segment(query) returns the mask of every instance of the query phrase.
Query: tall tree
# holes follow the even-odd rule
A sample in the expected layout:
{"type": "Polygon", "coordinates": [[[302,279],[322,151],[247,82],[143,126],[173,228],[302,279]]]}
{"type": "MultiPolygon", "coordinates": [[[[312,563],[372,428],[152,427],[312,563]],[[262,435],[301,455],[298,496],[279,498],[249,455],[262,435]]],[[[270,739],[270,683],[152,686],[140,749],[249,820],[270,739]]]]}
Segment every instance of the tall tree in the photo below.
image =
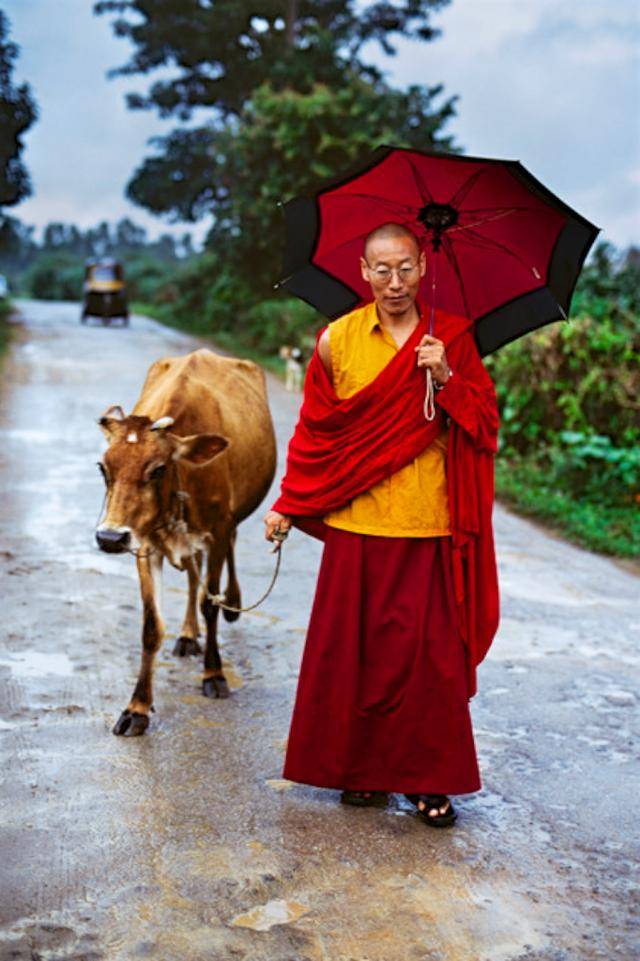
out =
{"type": "Polygon", "coordinates": [[[26,267],[36,254],[38,247],[34,239],[35,227],[23,225],[17,218],[0,214],[0,273],[13,273],[26,267]]]}
{"type": "MultiPolygon", "coordinates": [[[[452,148],[450,139],[442,136],[439,130],[454,113],[455,96],[439,106],[434,105],[443,87],[415,87],[404,93],[388,87],[379,70],[365,61],[365,44],[378,44],[388,56],[395,54],[394,39],[400,36],[429,41],[440,33],[430,25],[431,15],[451,0],[401,0],[363,4],[354,0],[179,0],[102,0],[95,4],[95,12],[116,14],[114,28],[117,35],[129,39],[137,48],[129,62],[111,73],[118,74],[148,73],[161,67],[174,66],[179,75],[153,84],[146,96],[129,95],[129,106],[135,109],[156,107],[161,115],[188,119],[195,108],[208,107],[210,118],[206,125],[189,128],[181,126],[168,135],[152,139],[153,152],[136,171],[127,188],[129,198],[157,215],[168,214],[172,220],[195,221],[209,214],[219,223],[235,189],[226,169],[230,136],[240,131],[243,123],[259,123],[259,112],[251,100],[266,83],[272,95],[291,91],[309,98],[310,109],[320,124],[317,91],[331,90],[337,93],[350,86],[352,97],[360,96],[366,109],[353,108],[361,144],[377,144],[381,139],[380,115],[385,115],[384,130],[394,142],[406,142],[409,129],[413,146],[452,148]]],[[[337,167],[348,149],[350,129],[345,126],[337,135],[345,141],[345,150],[333,149],[337,167]]],[[[286,126],[293,154],[302,133],[292,124],[286,126]]],[[[271,96],[256,102],[273,104],[271,96]]]]}
{"type": "Polygon", "coordinates": [[[195,220],[209,212],[214,220],[206,245],[225,251],[225,260],[239,269],[242,262],[251,259],[253,284],[268,292],[274,271],[274,253],[281,245],[282,216],[276,204],[355,162],[379,143],[391,142],[408,147],[432,147],[453,152],[452,142],[439,131],[453,112],[451,101],[438,108],[433,103],[442,91],[441,85],[432,88],[412,87],[407,91],[387,90],[382,97],[377,87],[358,78],[346,76],[339,92],[319,83],[308,92],[278,91],[266,83],[256,91],[238,120],[230,119],[223,125],[191,131],[178,130],[159,141],[162,153],[144,161],[129,183],[128,196],[135,202],[159,214],[169,214],[175,220],[195,220]]]}
{"type": "Polygon", "coordinates": [[[28,84],[15,85],[12,78],[15,60],[19,52],[17,45],[9,40],[9,23],[5,14],[0,9],[0,207],[16,205],[31,193],[30,179],[22,158],[24,147],[22,139],[37,117],[37,109],[28,84]]]}
{"type": "Polygon", "coordinates": [[[129,62],[112,71],[112,75],[148,74],[160,68],[175,68],[178,75],[153,83],[146,95],[130,94],[127,102],[132,109],[157,109],[162,117],[174,116],[187,121],[196,107],[216,108],[223,113],[239,113],[255,89],[267,80],[276,88],[291,87],[304,93],[315,81],[339,89],[345,69],[380,81],[380,71],[365,60],[365,44],[375,43],[388,55],[395,54],[394,38],[402,37],[429,41],[441,33],[430,24],[431,14],[447,5],[451,0],[378,0],[363,5],[361,0],[100,0],[93,6],[97,14],[116,14],[113,26],[116,35],[128,39],[136,48],[129,62]]]}
{"type": "Polygon", "coordinates": [[[152,83],[146,95],[130,95],[127,102],[132,109],[157,109],[162,116],[188,121],[199,107],[198,126],[177,129],[151,141],[154,151],[135,172],[126,189],[130,199],[158,215],[167,215],[174,221],[195,221],[209,215],[214,223],[206,244],[224,253],[224,262],[235,275],[251,262],[250,285],[256,296],[268,296],[277,267],[280,221],[275,203],[303,189],[384,141],[410,146],[456,150],[441,128],[455,112],[455,96],[438,103],[443,85],[393,89],[367,57],[377,45],[388,56],[394,56],[397,38],[429,41],[440,33],[431,26],[431,16],[451,0],[136,0],[101,0],[93,7],[98,14],[115,14],[114,30],[135,45],[131,59],[113,74],[148,74],[160,68],[174,68],[173,76],[152,83]],[[207,123],[200,122],[203,107],[208,111],[207,123]]]}
{"type": "Polygon", "coordinates": [[[124,217],[115,225],[115,231],[114,246],[123,253],[134,250],[144,248],[147,243],[146,230],[132,222],[130,218],[124,217]]]}

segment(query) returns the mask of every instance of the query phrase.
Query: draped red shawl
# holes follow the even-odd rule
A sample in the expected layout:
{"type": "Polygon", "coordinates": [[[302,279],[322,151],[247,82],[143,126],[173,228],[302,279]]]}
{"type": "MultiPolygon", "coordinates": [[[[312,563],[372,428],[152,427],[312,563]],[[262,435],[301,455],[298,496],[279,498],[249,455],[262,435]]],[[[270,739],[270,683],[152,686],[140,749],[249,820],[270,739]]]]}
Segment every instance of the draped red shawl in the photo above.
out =
{"type": "Polygon", "coordinates": [[[467,675],[469,698],[477,692],[476,668],[488,651],[499,623],[499,594],[492,524],[494,489],[494,458],[497,448],[499,417],[494,385],[479,356],[468,319],[436,309],[433,334],[444,342],[447,359],[454,374],[436,395],[436,416],[432,422],[424,418],[425,370],[417,367],[415,348],[428,327],[423,316],[411,336],[375,379],[347,399],[339,399],[317,351],[317,342],[325,328],[318,332],[315,350],[306,372],[303,400],[295,430],[288,449],[286,469],[280,495],[271,508],[292,517],[293,524],[312,536],[324,539],[326,528],[321,518],[412,461],[440,432],[446,419],[450,426],[446,466],[452,538],[452,558],[458,626],[467,650],[467,675]]]}

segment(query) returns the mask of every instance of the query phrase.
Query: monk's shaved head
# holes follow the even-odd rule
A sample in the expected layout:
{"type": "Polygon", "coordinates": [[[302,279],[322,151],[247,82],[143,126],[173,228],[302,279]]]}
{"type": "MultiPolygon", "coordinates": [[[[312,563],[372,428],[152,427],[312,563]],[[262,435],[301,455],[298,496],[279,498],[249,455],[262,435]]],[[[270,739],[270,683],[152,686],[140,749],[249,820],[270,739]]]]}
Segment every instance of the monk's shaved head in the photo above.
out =
{"type": "Polygon", "coordinates": [[[369,233],[365,241],[364,256],[360,256],[360,267],[362,279],[369,284],[380,316],[399,318],[415,310],[414,304],[419,292],[421,282],[426,273],[426,255],[414,233],[405,225],[387,221],[369,233]]]}
{"type": "Polygon", "coordinates": [[[365,241],[364,252],[365,259],[368,259],[368,255],[371,248],[377,241],[384,241],[398,239],[402,238],[411,241],[415,249],[416,256],[420,255],[420,247],[417,239],[414,233],[406,226],[393,222],[389,222],[381,225],[376,228],[368,234],[365,241]]]}

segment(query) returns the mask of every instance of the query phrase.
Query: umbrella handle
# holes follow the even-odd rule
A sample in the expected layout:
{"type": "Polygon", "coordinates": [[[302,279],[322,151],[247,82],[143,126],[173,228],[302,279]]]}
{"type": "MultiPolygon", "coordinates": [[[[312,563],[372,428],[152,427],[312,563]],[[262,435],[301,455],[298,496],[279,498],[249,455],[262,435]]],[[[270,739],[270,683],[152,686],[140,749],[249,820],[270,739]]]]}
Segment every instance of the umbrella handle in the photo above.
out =
{"type": "MultiPolygon", "coordinates": [[[[423,407],[424,415],[427,421],[432,421],[435,417],[436,413],[435,402],[435,392],[433,384],[433,378],[431,369],[426,366],[426,376],[425,395],[423,407]]],[[[430,302],[429,334],[433,335],[434,324],[435,306],[436,270],[436,257],[434,251],[430,302]]]]}
{"type": "Polygon", "coordinates": [[[435,394],[431,369],[427,367],[426,370],[426,384],[425,397],[423,407],[424,416],[428,421],[432,421],[434,418],[436,413],[435,402],[435,394]]]}

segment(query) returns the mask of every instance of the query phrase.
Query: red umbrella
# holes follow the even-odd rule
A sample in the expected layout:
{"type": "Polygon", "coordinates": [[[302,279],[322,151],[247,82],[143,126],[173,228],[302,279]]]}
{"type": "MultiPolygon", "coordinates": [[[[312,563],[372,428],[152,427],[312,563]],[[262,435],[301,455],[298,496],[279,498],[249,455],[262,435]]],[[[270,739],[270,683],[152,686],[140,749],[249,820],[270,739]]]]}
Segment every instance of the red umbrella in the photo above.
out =
{"type": "Polygon", "coordinates": [[[284,205],[287,233],[283,279],[279,284],[332,319],[371,299],[370,289],[360,274],[359,261],[367,234],[383,223],[393,221],[410,227],[427,253],[427,273],[423,281],[422,300],[433,307],[474,319],[476,340],[481,357],[543,324],[567,317],[575,284],[583,263],[600,229],[572,209],[529,173],[520,162],[387,147],[380,147],[355,169],[319,187],[312,196],[295,198],[284,205]]]}

